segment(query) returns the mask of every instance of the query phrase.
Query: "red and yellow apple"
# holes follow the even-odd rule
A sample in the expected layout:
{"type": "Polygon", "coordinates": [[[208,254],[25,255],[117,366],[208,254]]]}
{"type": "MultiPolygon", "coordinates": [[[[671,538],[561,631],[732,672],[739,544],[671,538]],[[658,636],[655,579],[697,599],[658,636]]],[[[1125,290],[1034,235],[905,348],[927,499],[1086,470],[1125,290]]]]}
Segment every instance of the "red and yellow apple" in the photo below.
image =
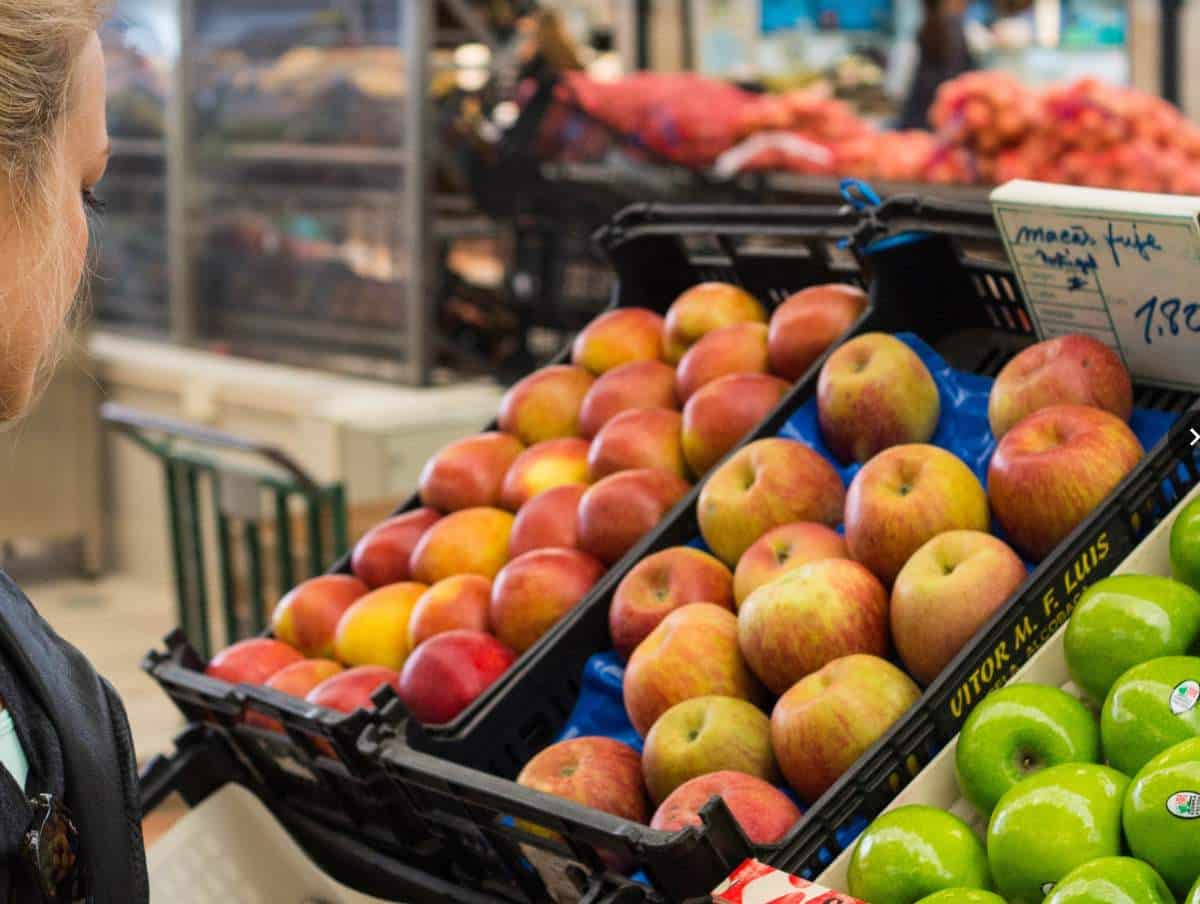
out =
{"type": "Polygon", "coordinates": [[[489,611],[489,622],[494,633],[499,640],[519,653],[528,649],[583,598],[605,571],[604,565],[590,555],[575,549],[549,548],[528,552],[508,563],[500,572],[493,583],[489,611]]]}
{"type": "Polygon", "coordinates": [[[1001,540],[987,533],[971,530],[954,530],[939,534],[928,541],[913,554],[896,577],[891,594],[890,621],[894,644],[908,671],[923,685],[928,685],[1024,582],[1027,570],[1017,554],[1001,540]]]}
{"type": "Polygon", "coordinates": [[[688,399],[683,411],[682,428],[682,445],[685,458],[693,475],[703,476],[732,449],[777,406],[789,388],[789,383],[772,376],[752,373],[725,376],[706,384],[688,399]]]}
{"type": "Polygon", "coordinates": [[[804,814],[787,795],[761,778],[735,771],[719,771],[692,779],[679,787],[659,806],[651,821],[651,828],[673,833],[689,826],[703,826],[700,811],[713,797],[720,797],[750,842],[757,845],[767,845],[779,842],[804,814]]]}
{"type": "Polygon", "coordinates": [[[689,603],[708,602],[733,610],[732,577],[725,565],[711,555],[690,547],[679,546],[666,549],[646,557],[631,569],[614,592],[609,613],[609,626],[614,648],[626,658],[638,645],[671,611],[689,603]]]}
{"type": "Polygon", "coordinates": [[[851,557],[867,566],[888,588],[913,553],[936,535],[951,530],[987,531],[989,526],[988,498],[977,478],[967,465],[950,452],[931,445],[911,444],[889,447],[864,465],[852,481],[846,497],[844,531],[851,557]]]}
{"type": "Polygon", "coordinates": [[[261,685],[283,668],[304,659],[303,655],[292,647],[278,640],[267,638],[249,638],[235,643],[215,655],[204,670],[206,676],[231,683],[241,683],[261,685]]]}
{"type": "Polygon", "coordinates": [[[677,475],[669,472],[650,469],[619,471],[592,485],[581,499],[577,515],[578,547],[608,565],[613,564],[629,551],[645,533],[653,528],[688,492],[690,485],[677,475]]]}
{"type": "Polygon", "coordinates": [[[804,801],[815,802],[920,698],[920,689],[904,672],[885,660],[871,655],[852,655],[835,660],[797,683],[777,701],[771,716],[773,747],[780,767],[788,783],[804,801]]]}
{"type": "Polygon", "coordinates": [[[462,574],[445,578],[428,588],[416,602],[408,622],[409,647],[414,650],[431,637],[450,630],[465,629],[488,632],[488,614],[492,583],[488,578],[474,574],[462,574]]]}
{"type": "Polygon", "coordinates": [[[499,429],[530,445],[562,437],[579,436],[579,414],[582,403],[594,381],[592,375],[582,368],[568,365],[552,365],[536,371],[512,386],[501,399],[498,420],[499,429]]]}
{"type": "Polygon", "coordinates": [[[746,373],[766,373],[768,368],[767,355],[767,326],[756,321],[736,324],[711,331],[692,345],[679,362],[676,374],[676,395],[685,403],[700,388],[724,376],[746,373]]]}
{"type": "Polygon", "coordinates": [[[997,520],[1014,546],[1035,562],[1048,554],[1134,469],[1144,453],[1135,433],[1119,418],[1101,409],[1074,405],[1064,405],[1040,409],[1014,425],[999,442],[990,463],[988,473],[988,496],[997,520]]]}
{"type": "Polygon", "coordinates": [[[602,314],[590,322],[577,336],[572,347],[572,359],[574,364],[596,375],[600,375],[630,362],[659,359],[662,350],[663,317],[647,308],[621,308],[602,314]]]}
{"type": "MultiPolygon", "coordinates": [[[[341,664],[329,659],[305,659],[282,668],[268,679],[263,686],[302,700],[317,686],[330,677],[343,671],[341,664]]],[[[255,709],[248,709],[245,718],[246,724],[267,730],[283,733],[283,725],[277,720],[255,709]]]]}
{"type": "Polygon", "coordinates": [[[588,462],[589,442],[581,438],[574,437],[549,440],[529,447],[516,460],[510,468],[503,482],[501,492],[501,507],[516,512],[530,499],[554,487],[576,483],[587,483],[589,479],[588,462]]]}
{"type": "Polygon", "coordinates": [[[478,630],[454,629],[432,637],[416,649],[406,662],[399,678],[398,695],[413,717],[424,724],[442,724],[455,718],[501,676],[517,658],[515,652],[490,635],[478,630]]]}
{"type": "Polygon", "coordinates": [[[360,599],[347,609],[338,623],[335,638],[335,655],[338,660],[350,666],[373,665],[398,670],[410,653],[409,620],[417,602],[428,588],[425,584],[414,582],[401,582],[375,590],[360,599]]]}
{"type": "Polygon", "coordinates": [[[865,462],[884,449],[905,443],[925,443],[934,435],[940,416],[940,402],[937,384],[919,356],[902,341],[884,333],[868,333],[850,340],[834,351],[826,360],[819,374],[817,402],[819,423],[823,439],[833,454],[842,462],[865,462]]]}
{"type": "Polygon", "coordinates": [[[588,438],[594,437],[609,420],[624,411],[642,408],[662,408],[677,409],[679,405],[675,391],[675,371],[671,366],[656,359],[628,363],[610,370],[597,379],[583,401],[579,418],[581,436],[588,438]]]}
{"type": "Polygon", "coordinates": [[[280,640],[288,644],[308,658],[327,658],[333,655],[334,637],[338,623],[343,614],[355,601],[369,592],[367,585],[353,575],[331,574],[312,578],[296,586],[281,599],[273,611],[271,622],[272,633],[280,640]]]}
{"type": "Polygon", "coordinates": [[[834,530],[823,524],[800,521],[773,528],[764,534],[741,555],[734,573],[734,599],[738,608],[755,589],[808,562],[831,558],[847,559],[849,555],[844,538],[834,530]]]}
{"type": "Polygon", "coordinates": [[[308,703],[348,714],[359,709],[373,709],[374,705],[370,697],[384,685],[389,684],[399,693],[399,676],[396,671],[382,666],[366,665],[336,673],[315,687],[305,698],[308,703]]]}
{"type": "Polygon", "coordinates": [[[838,658],[852,654],[886,655],[889,649],[887,591],[865,567],[847,559],[823,559],[805,564],[758,588],[745,599],[737,614],[740,651],[757,677],[777,695],[786,692],[793,684],[838,658]]]}
{"type": "Polygon", "coordinates": [[[645,739],[642,761],[642,772],[652,801],[658,804],[685,782],[713,772],[732,770],[776,783],[779,775],[771,747],[769,717],[750,701],[724,696],[704,696],[690,698],[671,707],[656,720],[645,739]]]}
{"type": "Polygon", "coordinates": [[[690,698],[704,696],[729,696],[757,703],[764,700],[763,690],[747,665],[738,647],[738,619],[730,610],[709,603],[692,603],[670,612],[633,652],[626,668],[623,686],[625,708],[634,728],[644,737],[661,715],[673,706],[690,698]]]}
{"type": "Polygon", "coordinates": [[[624,412],[611,419],[592,440],[588,458],[590,480],[597,481],[621,470],[656,469],[671,472],[685,479],[688,473],[681,443],[682,418],[678,411],[662,408],[644,408],[624,412]]]}
{"type": "Polygon", "coordinates": [[[793,294],[780,305],[771,316],[768,343],[770,371],[790,381],[799,380],[826,350],[852,327],[867,307],[869,297],[858,287],[842,284],[830,284],[810,287],[793,294]]]}
{"type": "Polygon", "coordinates": [[[724,461],[707,479],[700,494],[697,514],[702,535],[709,548],[728,565],[735,566],[743,553],[769,529],[795,521],[812,521],[834,526],[841,522],[845,492],[840,476],[828,461],[802,442],[780,438],[767,438],[750,443],[724,461]]]}
{"type": "Polygon", "coordinates": [[[1095,338],[1081,334],[1071,334],[1037,343],[1025,349],[1008,362],[998,375],[989,394],[988,415],[993,435],[998,439],[1026,416],[1040,409],[1057,405],[1084,405],[1107,411],[1127,422],[1132,412],[1133,396],[1130,376],[1118,354],[1095,338]]]}
{"type": "Polygon", "coordinates": [[[409,565],[412,553],[421,537],[442,515],[430,508],[419,508],[389,518],[364,534],[354,548],[351,561],[352,571],[371,589],[410,579],[409,565]]]}
{"type": "Polygon", "coordinates": [[[419,494],[424,505],[445,512],[452,512],[467,508],[499,505],[502,481],[512,465],[525,448],[519,440],[506,433],[488,432],[458,440],[445,447],[428,460],[419,477],[419,494]]]}
{"type": "Polygon", "coordinates": [[[558,742],[544,749],[528,762],[517,777],[517,783],[525,787],[571,801],[643,825],[648,819],[649,809],[642,780],[639,754],[630,746],[609,738],[585,736],[558,742]]]}
{"type": "Polygon", "coordinates": [[[668,310],[664,323],[663,358],[670,363],[678,363],[690,347],[708,333],[720,328],[744,322],[767,323],[767,314],[761,303],[741,287],[719,282],[705,282],[690,288],[677,297],[668,310]]]}
{"type": "Polygon", "coordinates": [[[540,493],[524,504],[516,514],[509,540],[508,555],[511,560],[531,550],[552,547],[575,548],[577,544],[577,513],[580,501],[587,488],[587,484],[577,483],[562,485],[540,493]]]}
{"type": "Polygon", "coordinates": [[[410,572],[414,580],[431,585],[456,574],[473,573],[492,579],[507,560],[507,550],[513,519],[509,512],[489,507],[479,507],[459,511],[444,517],[425,533],[413,551],[410,563],[410,572]]]}

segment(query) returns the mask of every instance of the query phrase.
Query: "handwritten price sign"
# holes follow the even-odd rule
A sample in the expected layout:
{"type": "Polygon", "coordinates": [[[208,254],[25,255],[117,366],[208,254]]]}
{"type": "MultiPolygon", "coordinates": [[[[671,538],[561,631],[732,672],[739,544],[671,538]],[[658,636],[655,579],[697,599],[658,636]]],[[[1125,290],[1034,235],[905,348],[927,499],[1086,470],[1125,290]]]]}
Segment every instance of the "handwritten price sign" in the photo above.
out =
{"type": "Polygon", "coordinates": [[[1169,196],[1063,186],[1017,180],[995,190],[991,196],[993,212],[1040,337],[1077,333],[1089,333],[1118,352],[1133,375],[1143,381],[1174,388],[1200,391],[1200,198],[1169,196]]]}

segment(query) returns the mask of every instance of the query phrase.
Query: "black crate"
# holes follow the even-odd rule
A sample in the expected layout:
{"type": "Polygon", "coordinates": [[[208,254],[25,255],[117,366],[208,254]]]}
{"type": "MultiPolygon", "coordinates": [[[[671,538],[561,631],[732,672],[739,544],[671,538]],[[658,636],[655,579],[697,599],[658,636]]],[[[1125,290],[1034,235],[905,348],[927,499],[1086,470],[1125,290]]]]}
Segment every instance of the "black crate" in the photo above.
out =
{"type": "MultiPolygon", "coordinates": [[[[1179,467],[1187,431],[1181,422],[1086,522],[1033,572],[1021,589],[903,720],[815,805],[779,846],[756,849],[745,840],[720,801],[711,802],[707,827],[671,836],[521,787],[510,781],[529,758],[558,735],[577,701],[584,664],[591,655],[611,649],[607,618],[610,599],[624,573],[643,556],[699,537],[694,491],[597,586],[587,600],[539,641],[511,674],[452,730],[431,730],[406,717],[396,699],[383,708],[390,724],[372,723],[359,746],[366,756],[378,758],[435,836],[473,837],[473,844],[504,860],[513,875],[530,872],[530,853],[547,872],[602,872],[601,853],[634,859],[654,888],[632,893],[653,900],[685,900],[706,895],[745,856],[759,856],[797,872],[813,874],[877,814],[956,731],[970,708],[953,703],[964,680],[972,689],[971,703],[1004,680],[1037,649],[1041,636],[1009,654],[1005,670],[979,674],[999,641],[1030,621],[1043,619],[1043,596],[1087,555],[1090,567],[1073,586],[1076,591],[1105,575],[1169,509],[1170,502],[1200,479],[1196,458],[1179,467]]],[[[855,242],[863,274],[870,283],[873,305],[854,331],[915,331],[958,370],[994,376],[1013,354],[1034,340],[1031,323],[986,205],[925,204],[913,199],[898,199],[866,215],[855,242]]],[[[704,276],[740,282],[761,297],[771,297],[790,254],[807,247],[784,218],[762,218],[751,228],[724,227],[716,247],[687,242],[656,224],[653,208],[627,212],[603,236],[619,276],[622,298],[634,304],[671,292],[672,284],[654,285],[653,274],[674,272],[659,265],[686,256],[704,276]]],[[[776,434],[795,410],[815,394],[817,373],[813,369],[747,441],[776,434]]],[[[1191,395],[1139,386],[1134,399],[1139,406],[1184,413],[1195,401],[1191,395]]],[[[1065,612],[1071,597],[1059,592],[1065,612]]]]}
{"type": "MultiPolygon", "coordinates": [[[[287,800],[341,814],[348,829],[386,849],[422,853],[429,844],[455,850],[474,841],[457,831],[429,837],[406,797],[384,793],[389,789],[375,760],[359,755],[355,742],[369,725],[383,723],[380,714],[361,711],[345,716],[260,687],[233,685],[203,675],[205,663],[178,630],[166,638],[166,650],[148,653],[142,665],[191,721],[216,724],[225,730],[265,788],[287,800]],[[282,723],[285,734],[245,725],[248,710],[282,723]]],[[[642,306],[663,312],[684,289],[707,279],[739,279],[771,308],[794,291],[817,283],[861,280],[855,258],[842,247],[860,223],[860,217],[847,209],[797,207],[765,209],[729,207],[635,205],[625,211],[605,230],[604,244],[613,251],[621,278],[608,307],[642,306]],[[756,258],[766,262],[758,275],[730,270],[729,254],[752,239],[763,244],[756,258]],[[770,244],[786,234],[790,248],[780,250],[770,244]]],[[[491,701],[508,682],[505,676],[449,724],[425,729],[432,736],[446,736],[451,744],[469,732],[476,718],[491,711],[491,701]]],[[[635,549],[609,571],[578,608],[607,610],[607,593],[640,556],[635,549]]],[[[491,844],[461,858],[464,864],[478,863],[477,875],[486,876],[495,864],[491,844]]],[[[509,671],[515,677],[541,655],[528,650],[509,671]]],[[[396,510],[399,514],[421,505],[415,494],[396,510]]],[[[350,572],[348,556],[331,568],[332,572],[350,572]]],[[[556,360],[567,360],[570,349],[564,349],[556,360]]]]}

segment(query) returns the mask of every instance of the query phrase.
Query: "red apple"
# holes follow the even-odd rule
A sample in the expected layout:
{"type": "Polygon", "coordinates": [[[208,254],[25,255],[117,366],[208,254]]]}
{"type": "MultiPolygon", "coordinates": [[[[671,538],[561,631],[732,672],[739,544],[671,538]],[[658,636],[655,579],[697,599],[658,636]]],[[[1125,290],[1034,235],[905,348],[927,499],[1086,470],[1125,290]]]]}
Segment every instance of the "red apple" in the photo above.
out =
{"type": "Polygon", "coordinates": [[[278,640],[267,638],[252,638],[237,642],[216,654],[210,661],[204,672],[207,676],[234,684],[239,683],[262,685],[277,672],[286,666],[304,659],[303,655],[290,646],[278,640]]]}
{"type": "Polygon", "coordinates": [[[422,723],[440,724],[451,721],[500,677],[516,659],[516,654],[495,638],[481,631],[465,629],[454,629],[434,636],[419,646],[405,664],[399,680],[399,696],[413,717],[422,723]]]}
{"type": "Polygon", "coordinates": [[[630,362],[610,370],[597,379],[585,398],[580,411],[580,435],[589,438],[595,436],[609,420],[624,411],[642,408],[659,408],[678,409],[678,403],[675,392],[675,371],[671,366],[657,360],[630,362]]]}
{"type": "Polygon", "coordinates": [[[810,287],[793,294],[778,307],[771,317],[768,341],[770,371],[790,381],[799,380],[825,351],[851,328],[866,308],[869,298],[859,287],[842,284],[830,284],[810,287]]]}
{"type": "Polygon", "coordinates": [[[440,512],[427,508],[418,508],[392,517],[368,531],[355,546],[352,557],[351,566],[354,573],[371,589],[410,579],[409,564],[412,553],[422,535],[441,517],[440,512]]]}
{"type": "Polygon", "coordinates": [[[580,438],[560,438],[539,443],[529,448],[516,459],[503,481],[501,493],[501,506],[511,511],[517,511],[532,498],[554,487],[577,483],[587,483],[589,479],[588,464],[589,442],[580,438]]]}
{"type": "Polygon", "coordinates": [[[532,550],[552,547],[573,548],[577,546],[577,529],[576,515],[581,498],[587,489],[587,484],[578,483],[558,486],[538,494],[523,505],[517,513],[510,536],[508,553],[510,560],[532,550]]]}
{"type": "Polygon", "coordinates": [[[445,578],[458,574],[471,573],[493,578],[507,560],[507,550],[513,519],[510,513],[496,508],[479,507],[459,511],[446,516],[424,534],[413,551],[410,563],[410,571],[415,580],[431,585],[445,578]]]}
{"type": "Polygon", "coordinates": [[[768,531],[746,550],[739,559],[734,574],[734,600],[739,607],[755,589],[808,562],[831,558],[850,558],[844,538],[832,529],[822,524],[801,521],[779,526],[768,531]]]}
{"type": "Polygon", "coordinates": [[[408,632],[410,649],[415,649],[430,637],[453,629],[467,629],[486,632],[488,628],[488,613],[492,582],[483,576],[472,574],[462,574],[445,578],[427,589],[418,599],[408,619],[408,632]]]}
{"type": "Polygon", "coordinates": [[[315,577],[301,583],[285,595],[276,606],[272,615],[272,632],[277,638],[310,658],[328,658],[333,655],[334,637],[338,622],[344,613],[355,601],[369,592],[367,585],[352,575],[332,574],[315,577]]]}
{"type": "Polygon", "coordinates": [[[596,481],[622,470],[655,469],[671,472],[685,479],[688,473],[681,444],[681,415],[675,410],[660,408],[628,410],[612,418],[592,440],[588,458],[590,480],[596,481]]]}
{"type": "Polygon", "coordinates": [[[666,549],[647,557],[633,567],[618,586],[613,596],[609,614],[609,625],[614,647],[624,657],[628,657],[643,639],[672,611],[686,604],[700,602],[712,603],[733,610],[733,604],[730,572],[719,560],[697,549],[681,546],[666,549]]]}
{"type": "Polygon", "coordinates": [[[673,302],[667,313],[664,324],[663,358],[670,363],[678,363],[690,347],[711,331],[742,322],[766,323],[767,317],[765,309],[754,297],[739,287],[719,282],[705,282],[688,289],[673,302]]]}
{"type": "Polygon", "coordinates": [[[501,400],[498,421],[500,430],[516,437],[524,444],[531,445],[562,437],[579,436],[579,412],[584,398],[594,382],[592,376],[584,369],[567,365],[553,365],[534,372],[511,387],[501,400]]]}
{"type": "Polygon", "coordinates": [[[906,443],[925,443],[934,435],[940,416],[940,401],[937,385],[922,361],[910,347],[894,337],[881,333],[868,333],[850,340],[837,349],[826,359],[818,378],[818,418],[822,435],[830,450],[842,462],[866,462],[885,448],[906,443]]]}
{"type": "Polygon", "coordinates": [[[492,587],[489,616],[491,626],[498,639],[519,653],[528,649],[583,598],[605,571],[604,565],[588,554],[574,549],[549,548],[531,551],[508,563],[497,576],[492,587]]]}
{"type": "Polygon", "coordinates": [[[897,575],[892,591],[890,617],[893,638],[897,651],[909,672],[923,685],[930,684],[1023,583],[1027,573],[1023,562],[1004,542],[989,534],[977,531],[955,530],[937,535],[917,550],[897,575]]]}
{"type": "Polygon", "coordinates": [[[781,840],[804,814],[784,793],[760,778],[733,771],[719,771],[692,779],[673,791],[656,811],[651,822],[651,828],[673,833],[689,826],[703,826],[699,811],[714,797],[720,797],[750,842],[757,845],[773,844],[781,840]]]}
{"type": "Polygon", "coordinates": [[[910,678],[888,661],[869,655],[853,655],[837,659],[800,681],[778,700],[772,713],[772,743],[781,769],[788,783],[804,801],[814,802],[882,736],[920,697],[920,690],[910,678]]]}
{"type": "Polygon", "coordinates": [[[314,688],[305,698],[309,703],[344,713],[351,713],[359,709],[374,709],[371,696],[385,684],[389,684],[399,693],[399,676],[394,670],[380,666],[368,665],[349,669],[333,675],[314,688]]]}
{"type": "Polygon", "coordinates": [[[865,567],[847,559],[824,559],[808,563],[757,589],[744,601],[738,613],[740,651],[758,678],[777,695],[786,692],[793,684],[837,658],[858,652],[884,656],[889,650],[888,623],[888,598],[885,589],[865,567]]]}
{"type": "Polygon", "coordinates": [[[644,737],[660,716],[674,705],[690,698],[715,695],[733,697],[757,703],[763,701],[763,691],[743,658],[738,646],[738,619],[729,610],[710,603],[691,603],[669,613],[634,651],[629,660],[624,676],[623,695],[626,711],[634,728],[644,737]]]}
{"type": "Polygon", "coordinates": [[[499,505],[502,482],[509,469],[524,449],[520,441],[505,433],[491,432],[465,438],[449,444],[429,459],[422,471],[419,480],[420,497],[424,505],[446,512],[481,506],[495,506],[499,505]]]}
{"type": "Polygon", "coordinates": [[[1013,426],[1029,414],[1046,407],[1069,404],[1089,406],[1108,411],[1124,421],[1129,421],[1133,403],[1130,377],[1119,355],[1099,341],[1087,335],[1072,334],[1037,343],[1023,350],[1004,366],[997,377],[989,396],[988,415],[993,434],[999,439],[1013,426]]]}
{"type": "Polygon", "coordinates": [[[987,495],[972,471],[952,453],[931,445],[911,444],[886,449],[862,467],[851,483],[846,499],[844,530],[851,557],[867,566],[888,588],[913,553],[937,534],[956,529],[987,531],[989,526],[987,495]]]}
{"type": "Polygon", "coordinates": [[[750,443],[728,458],[709,476],[700,494],[697,512],[701,532],[710,549],[729,566],[735,566],[742,554],[769,529],[798,520],[813,521],[835,526],[841,521],[845,492],[840,476],[829,462],[802,442],[789,439],[767,438],[750,443]]]}
{"type": "Polygon", "coordinates": [[[652,529],[688,492],[690,485],[676,474],[657,470],[639,469],[619,472],[603,479],[590,488],[581,499],[577,515],[578,540],[580,548],[608,565],[615,563],[648,531],[652,529]]]}
{"type": "Polygon", "coordinates": [[[579,333],[572,346],[572,361],[593,374],[599,375],[631,362],[658,359],[661,353],[663,318],[655,312],[642,308],[619,308],[600,315],[579,333]]]}
{"type": "Polygon", "coordinates": [[[711,331],[691,346],[679,362],[676,378],[676,393],[679,399],[685,402],[703,386],[725,376],[746,373],[767,373],[767,327],[764,323],[749,322],[736,324],[711,331]]]}
{"type": "MultiPolygon", "coordinates": [[[[264,686],[299,699],[304,699],[310,691],[325,680],[344,670],[340,664],[330,659],[305,659],[282,668],[269,678],[264,686]]],[[[282,723],[254,709],[248,709],[245,718],[246,724],[283,734],[284,730],[282,723]]]]}
{"type": "Polygon", "coordinates": [[[988,472],[988,495],[997,519],[1014,546],[1032,560],[1040,560],[1066,538],[1139,462],[1144,452],[1136,436],[1121,419],[1101,409],[1071,405],[1046,407],[1026,417],[1004,434],[993,455],[988,472]]]}
{"type": "Polygon", "coordinates": [[[571,801],[637,823],[645,823],[650,813],[641,776],[640,757],[634,749],[618,741],[603,737],[579,737],[552,744],[528,762],[517,777],[517,783],[525,787],[571,801]]]}
{"type": "Polygon", "coordinates": [[[689,398],[683,410],[682,429],[682,444],[684,455],[693,474],[703,476],[732,449],[777,406],[789,388],[788,382],[763,374],[750,373],[725,376],[706,384],[689,398]]]}

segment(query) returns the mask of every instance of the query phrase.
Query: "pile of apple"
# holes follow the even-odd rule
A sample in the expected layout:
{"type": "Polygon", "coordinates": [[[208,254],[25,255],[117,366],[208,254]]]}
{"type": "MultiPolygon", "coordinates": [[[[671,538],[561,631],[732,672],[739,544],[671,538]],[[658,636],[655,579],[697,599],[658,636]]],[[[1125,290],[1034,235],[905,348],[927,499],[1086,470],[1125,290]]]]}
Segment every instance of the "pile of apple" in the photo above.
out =
{"type": "Polygon", "coordinates": [[[1133,409],[1131,380],[1117,354],[1095,340],[1078,334],[1035,344],[1014,357],[997,377],[989,396],[989,423],[997,444],[989,465],[986,491],[971,469],[952,453],[929,443],[940,421],[939,388],[923,361],[907,344],[889,334],[871,333],[851,339],[828,356],[819,374],[816,405],[822,440],[842,465],[860,465],[847,490],[832,463],[804,443],[788,438],[758,439],[731,455],[708,476],[696,504],[699,526],[710,553],[689,547],[667,548],[638,563],[616,588],[609,615],[615,650],[628,658],[623,685],[624,705],[632,726],[645,740],[643,756],[610,738],[577,738],[552,746],[528,763],[518,782],[643,822],[650,802],[658,806],[652,827],[697,823],[699,806],[717,792],[755,843],[777,841],[799,813],[773,785],[781,778],[803,801],[814,802],[919,699],[922,691],[1022,584],[1027,571],[1018,552],[1034,562],[1051,552],[1138,463],[1143,448],[1126,423],[1133,409]],[[1017,551],[988,531],[993,517],[1017,551]]]}
{"type": "Polygon", "coordinates": [[[967,717],[954,756],[960,791],[987,823],[985,842],[952,813],[921,805],[902,806],[884,814],[865,831],[854,852],[849,871],[849,892],[874,904],[1024,904],[1043,900],[1049,904],[1198,904],[1200,900],[1200,592],[1200,500],[1187,505],[1172,527],[1171,558],[1176,580],[1159,576],[1122,575],[1104,579],[1086,590],[1065,629],[1063,648],[1071,677],[1083,700],[1057,687],[1015,683],[992,693],[967,717]]]}
{"type": "Polygon", "coordinates": [[[854,286],[812,286],[781,304],[770,318],[761,303],[736,285],[704,282],[683,293],[663,316],[644,308],[622,308],[601,315],[578,335],[572,349],[572,364],[545,367],[515,384],[501,400],[497,430],[450,443],[427,462],[420,477],[420,506],[371,529],[354,547],[351,575],[325,575],[302,583],[281,599],[272,615],[272,637],[242,641],[213,657],[206,674],[229,682],[257,684],[344,712],[371,705],[370,696],[382,683],[391,683],[417,720],[441,724],[454,718],[586,595],[596,582],[691,489],[691,479],[702,476],[774,408],[791,384],[855,322],[866,306],[866,295],[854,286]]]}

